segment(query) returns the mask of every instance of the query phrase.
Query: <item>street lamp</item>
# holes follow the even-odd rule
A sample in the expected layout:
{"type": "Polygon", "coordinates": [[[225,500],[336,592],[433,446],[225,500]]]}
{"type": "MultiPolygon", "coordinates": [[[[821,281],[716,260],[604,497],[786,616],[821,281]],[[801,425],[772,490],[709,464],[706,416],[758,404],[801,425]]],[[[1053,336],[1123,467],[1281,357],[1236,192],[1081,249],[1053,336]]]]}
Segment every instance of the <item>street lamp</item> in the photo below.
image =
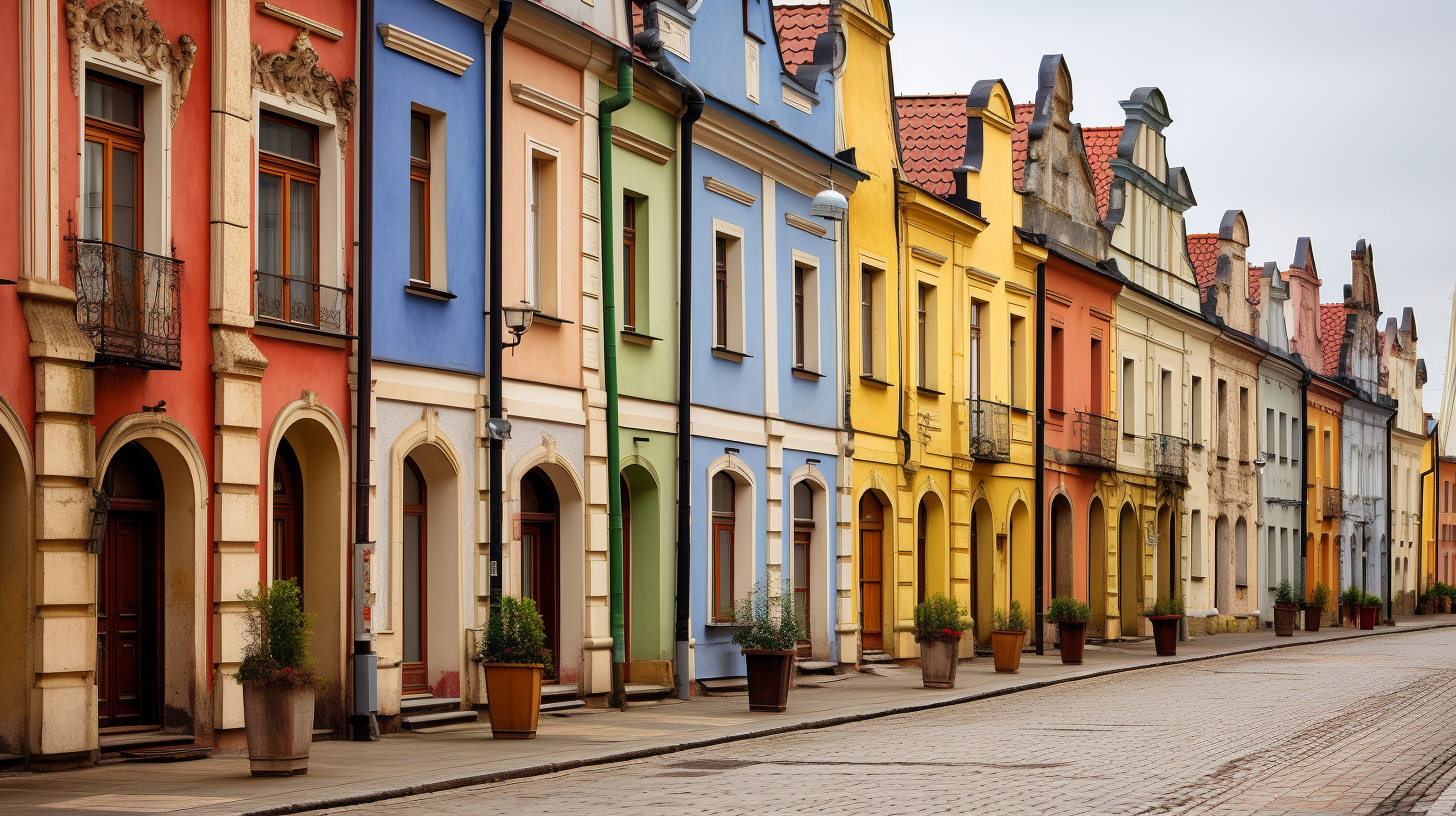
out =
{"type": "Polygon", "coordinates": [[[532,324],[535,312],[534,306],[525,301],[520,301],[520,305],[514,307],[502,306],[502,310],[506,327],[513,337],[513,342],[502,344],[506,348],[512,348],[520,344],[523,335],[528,331],[532,324]]]}

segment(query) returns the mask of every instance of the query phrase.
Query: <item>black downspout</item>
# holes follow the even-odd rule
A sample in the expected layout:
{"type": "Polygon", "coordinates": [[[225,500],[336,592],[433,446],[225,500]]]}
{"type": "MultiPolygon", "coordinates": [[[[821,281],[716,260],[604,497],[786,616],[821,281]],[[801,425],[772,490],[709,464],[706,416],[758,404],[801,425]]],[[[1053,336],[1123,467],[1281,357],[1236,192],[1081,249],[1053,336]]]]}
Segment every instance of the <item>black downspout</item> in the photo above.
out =
{"type": "Polygon", "coordinates": [[[1308,388],[1313,375],[1305,368],[1300,385],[1301,411],[1301,432],[1304,436],[1301,443],[1305,451],[1301,459],[1301,479],[1299,488],[1301,497],[1300,528],[1301,554],[1300,574],[1301,578],[1301,595],[1306,602],[1309,597],[1307,566],[1309,539],[1308,521],[1309,495],[1309,466],[1312,455],[1310,448],[1311,439],[1308,426],[1308,388]]]}
{"type": "Polygon", "coordinates": [[[357,235],[358,254],[356,276],[356,376],[354,552],[350,554],[350,562],[361,578],[353,583],[357,606],[355,621],[363,621],[363,629],[356,632],[353,647],[355,664],[353,712],[350,719],[353,741],[377,740],[377,659],[373,650],[373,635],[368,613],[368,565],[354,561],[372,553],[374,546],[370,538],[370,468],[372,369],[372,258],[373,186],[372,161],[375,19],[374,0],[362,0],[360,9],[359,108],[357,235]]]}
{"type": "Polygon", "coordinates": [[[1393,620],[1393,595],[1394,589],[1391,582],[1391,563],[1393,556],[1393,519],[1392,504],[1393,486],[1390,478],[1391,446],[1393,439],[1393,426],[1397,413],[1393,409],[1386,422],[1386,458],[1384,477],[1386,484],[1386,502],[1385,511],[1386,525],[1385,550],[1381,564],[1383,589],[1385,596],[1385,620],[1393,620]]]}
{"type": "Polygon", "coordinates": [[[1046,322],[1045,315],[1046,282],[1045,261],[1037,266],[1037,314],[1035,367],[1036,379],[1033,415],[1034,419],[1035,498],[1038,508],[1034,524],[1034,534],[1036,542],[1035,559],[1035,627],[1035,653],[1043,656],[1045,648],[1045,591],[1044,587],[1046,554],[1045,517],[1047,506],[1044,495],[1045,477],[1044,443],[1045,369],[1046,322]]]}
{"type": "Polygon", "coordinates": [[[492,616],[499,611],[502,590],[503,512],[503,450],[509,427],[503,428],[503,372],[502,249],[503,155],[502,151],[503,73],[503,37],[512,9],[512,0],[499,0],[496,19],[491,30],[491,60],[489,98],[490,121],[489,156],[489,207],[486,215],[488,236],[489,316],[487,323],[490,376],[489,390],[490,444],[488,463],[488,477],[490,496],[489,527],[489,609],[492,616]]]}
{"type": "Polygon", "coordinates": [[[1435,541],[1439,541],[1438,529],[1437,495],[1439,453],[1435,444],[1435,435],[1439,422],[1432,422],[1426,436],[1427,443],[1431,450],[1431,469],[1421,471],[1420,482],[1420,495],[1421,521],[1418,533],[1418,559],[1417,604],[1419,604],[1426,575],[1424,568],[1425,538],[1425,529],[1427,521],[1425,509],[1425,479],[1428,474],[1432,474],[1432,512],[1429,520],[1432,524],[1431,528],[1436,537],[1435,541]]]}

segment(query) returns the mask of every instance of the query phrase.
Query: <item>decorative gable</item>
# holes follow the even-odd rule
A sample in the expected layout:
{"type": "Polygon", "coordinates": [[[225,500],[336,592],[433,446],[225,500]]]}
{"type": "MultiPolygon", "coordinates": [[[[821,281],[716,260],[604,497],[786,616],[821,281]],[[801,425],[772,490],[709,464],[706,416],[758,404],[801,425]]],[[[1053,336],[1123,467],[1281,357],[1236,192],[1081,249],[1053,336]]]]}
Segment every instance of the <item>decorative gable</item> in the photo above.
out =
{"type": "Polygon", "coordinates": [[[1017,186],[1031,196],[1024,202],[1023,217],[1026,228],[1048,235],[1048,243],[1060,245],[1094,260],[1106,259],[1110,234],[1101,221],[1103,208],[1099,206],[1099,185],[1089,158],[1081,127],[1072,122],[1073,98],[1070,72],[1062,55],[1049,55],[1042,58],[1035,104],[1017,106],[1017,132],[1025,134],[1023,143],[1013,138],[1013,148],[1022,166],[1017,186]],[[1023,125],[1023,112],[1031,114],[1023,125]]]}

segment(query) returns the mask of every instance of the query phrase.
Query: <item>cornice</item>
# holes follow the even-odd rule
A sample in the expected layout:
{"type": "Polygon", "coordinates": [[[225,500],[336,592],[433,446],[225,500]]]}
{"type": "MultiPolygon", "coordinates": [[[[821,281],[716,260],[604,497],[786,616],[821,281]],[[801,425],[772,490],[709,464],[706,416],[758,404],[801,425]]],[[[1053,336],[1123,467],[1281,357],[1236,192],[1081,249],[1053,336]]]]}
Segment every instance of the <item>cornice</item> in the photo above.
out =
{"type": "Polygon", "coordinates": [[[664,165],[670,161],[675,153],[675,148],[636,133],[618,125],[612,125],[612,145],[619,147],[646,158],[660,165],[664,165]]]}
{"type": "MultiPolygon", "coordinates": [[[[749,168],[764,174],[806,196],[813,196],[828,186],[829,163],[811,153],[795,149],[780,141],[767,136],[756,128],[744,125],[727,113],[710,106],[704,109],[703,115],[694,128],[695,143],[749,168]]],[[[855,180],[840,173],[835,176],[836,183],[848,193],[853,191],[855,180]]]]}
{"type": "Polygon", "coordinates": [[[379,33],[385,47],[458,75],[463,75],[473,62],[473,58],[394,25],[385,23],[378,26],[379,33]]]}
{"type": "Polygon", "coordinates": [[[511,96],[516,102],[570,124],[578,123],[586,113],[582,109],[536,88],[521,83],[511,82],[510,87],[511,96]]]}
{"type": "Polygon", "coordinates": [[[948,259],[947,257],[923,247],[911,245],[909,249],[911,256],[920,260],[939,266],[943,266],[948,259]]]}
{"type": "Polygon", "coordinates": [[[804,231],[822,238],[827,236],[829,230],[827,226],[818,223],[791,212],[785,212],[785,221],[787,225],[804,231]]]}
{"type": "Polygon", "coordinates": [[[711,176],[705,176],[703,180],[705,189],[709,191],[723,196],[747,206],[752,206],[757,200],[757,196],[739,189],[711,176]]]}
{"type": "Polygon", "coordinates": [[[972,266],[966,266],[964,269],[968,277],[972,279],[993,287],[1001,281],[1000,277],[991,273],[972,266]]]}
{"type": "Polygon", "coordinates": [[[305,29],[326,39],[333,41],[339,41],[343,36],[343,32],[336,28],[265,0],[261,0],[255,4],[258,13],[277,19],[294,26],[305,29]]]}
{"type": "Polygon", "coordinates": [[[1055,291],[1047,289],[1045,293],[1046,299],[1058,304],[1068,307],[1072,306],[1074,302],[1072,298],[1055,291]]]}

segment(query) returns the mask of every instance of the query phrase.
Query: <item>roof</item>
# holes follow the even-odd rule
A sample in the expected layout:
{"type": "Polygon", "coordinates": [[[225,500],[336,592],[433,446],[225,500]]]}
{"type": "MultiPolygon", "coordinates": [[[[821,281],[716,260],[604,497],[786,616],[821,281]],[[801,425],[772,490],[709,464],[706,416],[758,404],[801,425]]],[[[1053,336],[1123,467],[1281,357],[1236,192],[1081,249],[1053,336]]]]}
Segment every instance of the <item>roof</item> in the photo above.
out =
{"type": "Polygon", "coordinates": [[[1014,110],[1015,128],[1012,135],[1013,181],[1014,187],[1019,190],[1023,188],[1024,170],[1028,155],[1029,148],[1028,129],[1035,112],[1035,104],[1016,104],[1014,110]]]}
{"type": "Polygon", "coordinates": [[[1249,302],[1253,305],[1259,305],[1261,301],[1261,281],[1263,268],[1259,265],[1250,264],[1248,268],[1248,280],[1249,302]]]}
{"type": "Polygon", "coordinates": [[[904,171],[911,182],[934,194],[944,196],[955,192],[955,184],[952,172],[963,163],[967,128],[966,97],[962,95],[896,97],[904,171]]]}
{"type": "Polygon", "coordinates": [[[1321,303],[1320,308],[1320,341],[1323,354],[1324,374],[1334,376],[1339,374],[1339,356],[1344,334],[1346,309],[1342,303],[1321,303]]]}
{"type": "Polygon", "coordinates": [[[1110,160],[1116,156],[1118,146],[1124,130],[1123,126],[1082,128],[1082,133],[1087,155],[1095,183],[1097,202],[1100,217],[1106,219],[1109,204],[1112,175],[1109,165],[1110,160]]]}
{"type": "Polygon", "coordinates": [[[1217,247],[1217,235],[1212,233],[1188,235],[1187,244],[1189,256],[1194,268],[1197,283],[1200,293],[1200,302],[1207,302],[1207,290],[1215,281],[1219,254],[1217,247]]]}
{"type": "Polygon", "coordinates": [[[812,62],[815,43],[819,35],[828,31],[829,13],[829,3],[815,4],[779,5],[773,6],[774,20],[785,70],[797,74],[798,66],[812,62]]]}

